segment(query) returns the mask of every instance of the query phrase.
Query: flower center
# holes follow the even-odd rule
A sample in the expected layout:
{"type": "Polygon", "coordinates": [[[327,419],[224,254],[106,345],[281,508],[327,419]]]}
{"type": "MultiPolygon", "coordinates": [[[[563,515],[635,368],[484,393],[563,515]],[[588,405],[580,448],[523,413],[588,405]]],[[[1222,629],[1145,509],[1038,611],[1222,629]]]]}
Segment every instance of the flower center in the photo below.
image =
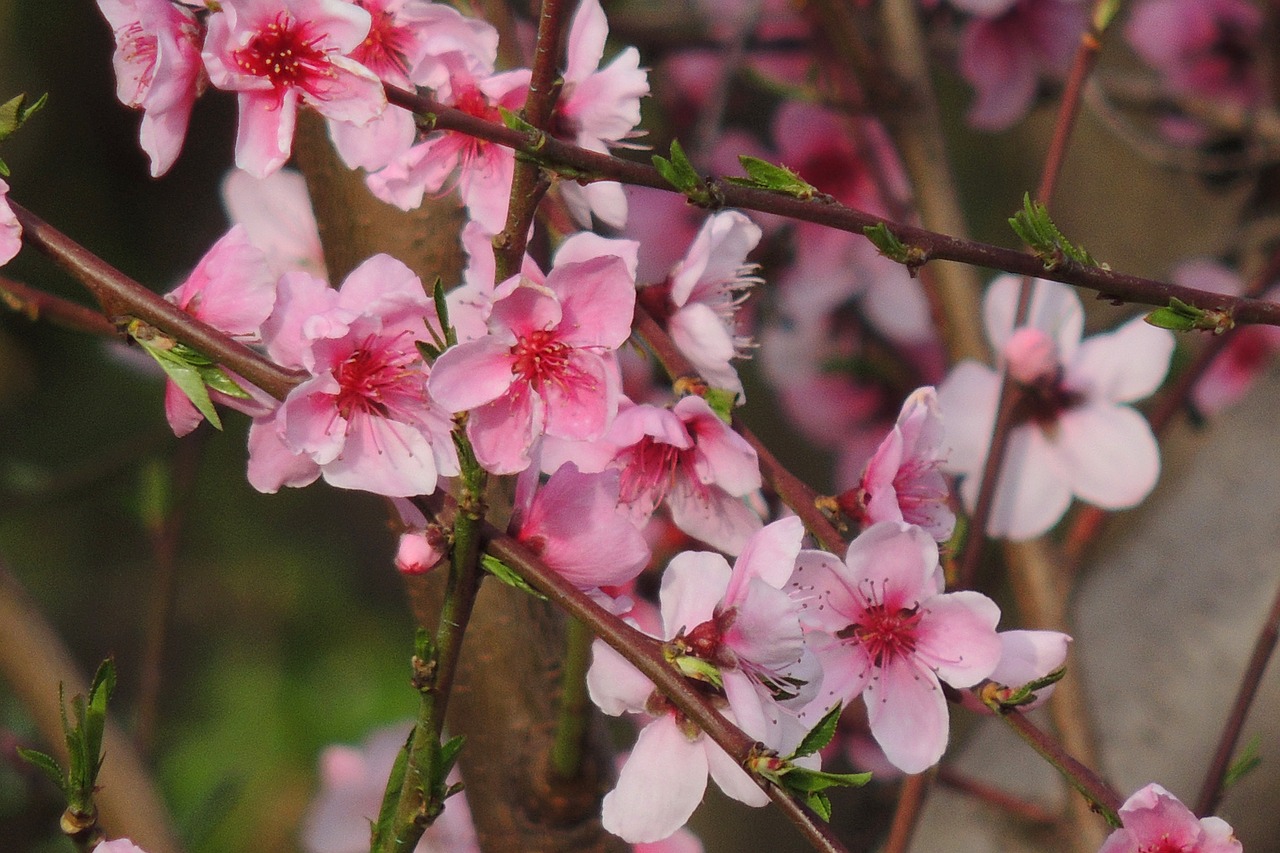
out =
{"type": "Polygon", "coordinates": [[[321,82],[335,76],[325,51],[318,46],[325,37],[321,34],[310,36],[311,23],[304,21],[296,22],[285,12],[280,12],[271,23],[254,35],[246,47],[235,51],[234,58],[239,67],[248,74],[267,78],[277,91],[297,87],[316,95],[321,82]]]}
{"type": "Polygon", "coordinates": [[[680,633],[672,641],[682,653],[713,663],[721,667],[731,668],[737,666],[737,658],[732,651],[724,646],[724,636],[736,619],[737,613],[736,607],[722,612],[718,612],[710,619],[705,621],[686,633],[680,633]]]}
{"type": "Polygon", "coordinates": [[[419,359],[411,352],[398,352],[384,340],[379,340],[371,335],[342,362],[334,369],[334,376],[340,387],[336,401],[339,414],[349,422],[355,413],[387,418],[403,397],[415,394],[411,384],[415,375],[425,378],[411,367],[419,359]]]}
{"type": "Polygon", "coordinates": [[[156,34],[147,32],[139,22],[133,22],[117,31],[116,36],[121,56],[128,65],[141,68],[137,76],[137,88],[133,96],[132,106],[138,106],[148,90],[153,79],[158,52],[158,42],[156,34]]]}
{"type": "Polygon", "coordinates": [[[867,606],[861,617],[861,621],[851,624],[835,634],[840,639],[851,639],[863,646],[876,667],[886,666],[896,658],[910,657],[915,652],[917,645],[916,633],[921,617],[920,608],[907,608],[892,610],[881,604],[867,606]]]}
{"type": "Polygon", "coordinates": [[[569,358],[570,346],[556,339],[556,332],[551,330],[538,330],[520,338],[512,349],[513,360],[512,371],[519,379],[528,383],[536,390],[541,391],[546,383],[564,384],[566,376],[571,370],[569,358]]]}
{"type": "Polygon", "coordinates": [[[636,502],[645,496],[656,505],[662,500],[673,485],[683,450],[671,444],[656,441],[653,437],[646,435],[637,443],[620,451],[614,462],[620,468],[620,501],[628,504],[636,502]]]}
{"type": "Polygon", "coordinates": [[[407,57],[412,47],[412,36],[407,27],[398,27],[392,12],[377,8],[368,0],[359,0],[357,4],[371,13],[372,23],[369,33],[349,56],[382,78],[407,88],[413,87],[407,76],[409,71],[407,57]]]}
{"type": "Polygon", "coordinates": [[[1153,843],[1141,845],[1138,849],[1138,853],[1187,853],[1188,848],[1175,842],[1167,834],[1162,836],[1153,843]]]}

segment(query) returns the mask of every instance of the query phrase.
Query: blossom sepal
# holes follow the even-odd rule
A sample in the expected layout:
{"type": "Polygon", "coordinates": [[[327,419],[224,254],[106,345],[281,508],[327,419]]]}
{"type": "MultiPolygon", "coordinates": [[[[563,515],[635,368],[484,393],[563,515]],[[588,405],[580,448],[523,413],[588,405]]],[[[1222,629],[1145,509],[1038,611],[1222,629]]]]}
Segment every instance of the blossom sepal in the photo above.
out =
{"type": "Polygon", "coordinates": [[[1060,666],[1044,676],[1018,686],[1005,685],[990,681],[982,685],[978,692],[983,703],[998,715],[1037,701],[1037,692],[1055,684],[1066,675],[1066,666],[1060,666]]]}

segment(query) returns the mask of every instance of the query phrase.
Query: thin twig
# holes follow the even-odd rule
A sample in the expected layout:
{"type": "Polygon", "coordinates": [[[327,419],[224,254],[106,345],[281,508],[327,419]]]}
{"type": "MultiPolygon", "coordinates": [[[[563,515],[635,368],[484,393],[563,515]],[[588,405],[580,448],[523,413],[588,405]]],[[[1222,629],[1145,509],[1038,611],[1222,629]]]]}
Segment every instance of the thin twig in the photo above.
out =
{"type": "Polygon", "coordinates": [[[1091,803],[1097,807],[1105,820],[1111,825],[1119,827],[1120,823],[1117,813],[1122,803],[1120,795],[1095,773],[1064,750],[1056,740],[1033,723],[1023,714],[1016,709],[998,715],[1026,742],[1062,774],[1065,779],[1091,803]]]}
{"type": "MultiPolygon", "coordinates": [[[[848,207],[828,197],[800,198],[778,192],[742,186],[712,178],[707,181],[708,191],[719,206],[761,211],[859,234],[866,228],[882,225],[907,246],[917,250],[920,261],[946,260],[1050,280],[1097,291],[1100,299],[1165,307],[1173,297],[1196,307],[1228,311],[1237,324],[1280,325],[1280,305],[1264,300],[1234,297],[1067,261],[1047,267],[1043,261],[1024,252],[951,236],[911,225],[885,221],[884,217],[848,207]]],[[[437,129],[458,131],[523,152],[554,170],[569,170],[577,180],[606,180],[676,192],[654,167],[581,148],[541,133],[524,133],[444,105],[431,98],[386,85],[389,102],[420,114],[437,129]]]]}
{"type": "Polygon", "coordinates": [[[118,336],[119,331],[101,312],[39,290],[7,277],[0,277],[0,301],[4,306],[33,322],[44,320],[73,331],[97,335],[118,336]]]}
{"type": "Polygon", "coordinates": [[[907,853],[923,810],[925,800],[928,794],[933,775],[929,773],[907,775],[900,788],[888,836],[882,853],[907,853]]]}
{"type": "Polygon", "coordinates": [[[1250,660],[1201,787],[1195,810],[1196,815],[1205,816],[1215,813],[1224,792],[1224,782],[1232,761],[1244,724],[1280,635],[1280,588],[1278,588],[1270,610],[1256,640],[1250,660]]]}

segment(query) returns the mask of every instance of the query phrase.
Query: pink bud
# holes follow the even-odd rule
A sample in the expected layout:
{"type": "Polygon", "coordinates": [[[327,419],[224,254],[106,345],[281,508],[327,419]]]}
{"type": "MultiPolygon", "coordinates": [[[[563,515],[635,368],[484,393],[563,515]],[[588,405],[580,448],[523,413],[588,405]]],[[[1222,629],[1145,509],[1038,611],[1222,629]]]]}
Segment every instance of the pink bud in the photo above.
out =
{"type": "Polygon", "coordinates": [[[405,532],[401,536],[398,550],[395,560],[395,564],[398,570],[407,575],[417,575],[426,573],[442,563],[446,555],[437,531],[414,532],[405,532]]]}
{"type": "Polygon", "coordinates": [[[1010,376],[1017,381],[1025,385],[1033,385],[1055,378],[1060,368],[1057,348],[1052,338],[1043,330],[1032,327],[1023,327],[1016,330],[1006,343],[1003,352],[1010,376]]]}

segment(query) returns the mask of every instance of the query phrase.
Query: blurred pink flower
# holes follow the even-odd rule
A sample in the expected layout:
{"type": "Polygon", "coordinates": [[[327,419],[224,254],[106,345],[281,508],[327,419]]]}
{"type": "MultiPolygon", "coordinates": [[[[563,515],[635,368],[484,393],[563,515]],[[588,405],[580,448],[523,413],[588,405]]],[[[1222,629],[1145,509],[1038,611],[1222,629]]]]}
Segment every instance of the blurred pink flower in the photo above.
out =
{"type": "Polygon", "coordinates": [[[191,9],[170,0],[98,0],[98,6],[112,28],[116,44],[113,60],[117,79],[117,98],[126,106],[142,109],[144,113],[140,129],[140,144],[151,160],[151,175],[156,178],[168,171],[180,152],[194,103],[204,84],[204,70],[201,60],[201,44],[205,29],[191,9]]]}
{"type": "Polygon", "coordinates": [[[298,105],[304,101],[330,119],[364,125],[383,112],[387,104],[381,81],[369,70],[347,56],[369,33],[371,18],[367,11],[343,0],[237,0],[211,15],[203,56],[213,86],[239,93],[239,121],[236,146],[236,165],[260,179],[281,167],[290,155],[298,105]]]}
{"type": "Polygon", "coordinates": [[[1143,0],[1134,5],[1124,29],[1124,36],[1138,55],[1158,72],[1171,92],[1225,102],[1236,107],[1248,107],[1257,104],[1263,93],[1262,61],[1264,14],[1258,6],[1246,0],[1143,0]]]}
{"type": "Polygon", "coordinates": [[[93,853],[147,853],[143,849],[137,846],[127,839],[118,839],[110,841],[102,841],[93,849],[93,853]]]}
{"type": "MultiPolygon", "coordinates": [[[[363,853],[369,849],[371,821],[377,818],[384,791],[396,757],[406,740],[410,724],[373,731],[360,747],[333,745],[325,748],[319,759],[320,785],[302,820],[300,844],[305,853],[363,853]]],[[[426,831],[416,848],[416,853],[479,853],[479,846],[465,794],[460,793],[447,798],[443,812],[426,831]]],[[[455,770],[450,781],[459,781],[455,770]]]]}
{"type": "Polygon", "coordinates": [[[1197,818],[1183,803],[1158,784],[1150,783],[1129,797],[1118,812],[1124,827],[1112,833],[1100,849],[1098,853],[1242,853],[1244,847],[1235,837],[1229,824],[1217,817],[1197,818]]]}
{"type": "Polygon", "coordinates": [[[1088,4],[1079,0],[1018,0],[1014,3],[999,2],[956,4],[990,14],[995,17],[976,17],[967,23],[961,35],[959,66],[961,74],[976,90],[976,99],[967,116],[969,123],[982,130],[993,131],[1006,129],[1024,116],[1032,104],[1042,75],[1060,76],[1066,73],[1087,21],[1088,4]]]}
{"type": "Polygon", "coordinates": [[[0,265],[6,264],[17,255],[21,247],[22,229],[8,202],[7,197],[10,187],[6,182],[0,179],[0,265]]]}
{"type": "MultiPolygon", "coordinates": [[[[1048,337],[1039,343],[1056,351],[1057,368],[1035,384],[1025,386],[1026,403],[1010,435],[988,526],[990,535],[1021,540],[1042,534],[1060,519],[1074,496],[1108,510],[1134,506],[1146,497],[1159,477],[1159,449],[1147,421],[1129,404],[1153,393],[1165,376],[1174,345],[1173,334],[1135,319],[1112,331],[1081,341],[1083,314],[1078,295],[1065,285],[1036,279],[1027,326],[1048,337]]],[[[959,491],[967,509],[973,511],[994,424],[1001,383],[1000,373],[974,361],[965,361],[956,366],[938,390],[942,410],[947,413],[946,436],[951,451],[945,469],[963,477],[959,491]]],[[[1020,278],[1008,274],[994,280],[984,299],[984,315],[988,337],[997,351],[1005,354],[1013,335],[1020,278]]]]}
{"type": "Polygon", "coordinates": [[[282,169],[262,179],[258,179],[239,169],[231,169],[224,178],[221,189],[224,205],[232,221],[244,228],[251,243],[264,253],[273,276],[278,277],[289,271],[302,271],[326,281],[328,277],[317,224],[304,178],[300,173],[289,169],[282,169]]]}

